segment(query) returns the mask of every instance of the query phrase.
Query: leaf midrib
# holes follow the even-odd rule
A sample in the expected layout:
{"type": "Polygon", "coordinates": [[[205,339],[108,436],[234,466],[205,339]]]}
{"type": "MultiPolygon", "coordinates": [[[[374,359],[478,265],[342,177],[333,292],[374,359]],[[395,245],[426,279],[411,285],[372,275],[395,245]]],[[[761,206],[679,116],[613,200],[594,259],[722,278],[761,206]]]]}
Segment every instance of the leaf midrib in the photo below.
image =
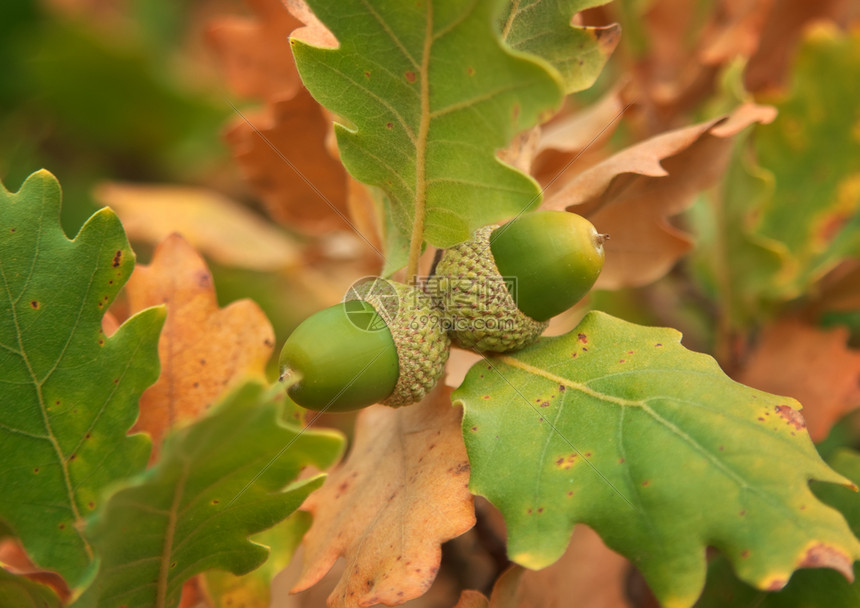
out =
{"type": "Polygon", "coordinates": [[[79,323],[94,277],[92,273],[75,321],[69,332],[69,336],[54,364],[42,380],[38,378],[30,361],[23,342],[23,334],[17,310],[17,305],[33,274],[40,253],[45,209],[49,206],[46,200],[48,195],[43,191],[40,206],[41,212],[36,228],[37,237],[30,270],[21,293],[14,300],[4,268],[0,264],[0,273],[10,304],[10,311],[18,343],[19,355],[24,363],[36,392],[41,416],[46,433],[44,439],[48,440],[54,450],[61,470],[69,504],[75,523],[73,527],[83,546],[89,562],[94,559],[94,551],[83,533],[83,519],[78,508],[68,466],[68,462],[53,430],[48,414],[43,392],[43,386],[55,371],[74,335],[79,323]]]}

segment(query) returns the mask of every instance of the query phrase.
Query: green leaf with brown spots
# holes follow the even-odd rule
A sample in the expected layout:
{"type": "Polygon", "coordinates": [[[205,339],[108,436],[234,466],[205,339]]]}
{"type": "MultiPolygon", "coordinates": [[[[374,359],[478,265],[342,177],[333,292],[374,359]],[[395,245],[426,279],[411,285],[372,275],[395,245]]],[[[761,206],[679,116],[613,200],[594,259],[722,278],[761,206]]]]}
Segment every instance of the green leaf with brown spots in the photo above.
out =
{"type": "Polygon", "coordinates": [[[339,152],[346,169],[358,180],[382,188],[389,196],[387,210],[396,233],[388,236],[387,270],[394,270],[405,262],[403,245],[415,236],[443,248],[468,239],[475,229],[538,206],[541,194],[537,182],[498,160],[495,154],[519,132],[540,122],[561,105],[563,90],[557,71],[537,56],[511,51],[502,41],[496,25],[506,4],[501,0],[430,0],[419,2],[382,2],[378,0],[308,0],[307,5],[338,40],[338,48],[327,48],[300,41],[301,31],[292,40],[294,57],[304,85],[321,104],[342,118],[345,124],[335,124],[339,152]]]}
{"type": "Polygon", "coordinates": [[[61,198],[60,185],[51,174],[44,170],[31,175],[15,194],[0,186],[0,385],[3,391],[0,412],[0,515],[22,542],[32,560],[43,569],[59,572],[73,588],[85,577],[95,552],[83,533],[85,519],[99,507],[101,492],[106,486],[144,469],[151,446],[146,435],[126,436],[138,414],[137,401],[144,389],[155,381],[159,371],[157,340],[164,318],[164,308],[146,310],[126,321],[110,339],[101,332],[101,320],[106,310],[131,273],[135,260],[117,216],[107,208],[89,218],[73,241],[66,238],[59,221],[61,198]]]}
{"type": "Polygon", "coordinates": [[[193,575],[215,568],[239,575],[248,573],[267,560],[269,548],[249,540],[249,536],[271,527],[291,515],[311,492],[323,483],[323,473],[298,481],[298,473],[308,465],[320,470],[330,467],[341,454],[344,442],[339,432],[311,429],[285,421],[283,413],[286,397],[281,386],[268,391],[257,383],[247,383],[226,397],[208,416],[167,436],[158,463],[110,497],[100,518],[88,528],[101,558],[98,575],[75,604],[75,608],[165,608],[178,606],[183,583],[193,575]]]}
{"type": "Polygon", "coordinates": [[[844,32],[833,26],[821,25],[811,30],[797,53],[790,92],[782,98],[773,100],[779,112],[775,122],[756,128],[755,144],[759,165],[772,174],[774,183],[772,197],[754,211],[758,218],[756,231],[765,237],[783,243],[791,255],[775,277],[775,293],[786,299],[808,292],[809,287],[846,257],[860,257],[860,116],[857,112],[857,84],[860,80],[860,29],[844,32]]]}
{"type": "MultiPolygon", "coordinates": [[[[787,586],[778,592],[764,592],[746,585],[735,577],[727,560],[721,556],[712,561],[709,565],[707,586],[696,606],[700,608],[722,608],[726,606],[754,606],[758,608],[806,608],[823,605],[829,608],[855,608],[860,605],[860,565],[855,565],[854,572],[855,579],[852,583],[832,570],[823,568],[799,571],[793,575],[787,586]]],[[[813,491],[826,503],[840,510],[845,516],[855,535],[860,535],[860,494],[848,488],[826,484],[813,484],[813,491]]],[[[836,471],[844,475],[856,485],[860,483],[860,453],[848,450],[838,451],[829,463],[836,471]]]]}
{"type": "Polygon", "coordinates": [[[617,24],[595,27],[571,25],[575,14],[586,9],[606,4],[608,0],[511,0],[501,15],[499,25],[502,36],[508,46],[515,50],[536,55],[546,60],[559,72],[566,94],[570,94],[590,87],[598,77],[606,62],[618,43],[621,31],[617,24]]]}
{"type": "Polygon", "coordinates": [[[513,561],[530,568],[543,568],[562,556],[575,523],[583,522],[597,531],[609,547],[632,559],[664,606],[692,606],[705,583],[706,547],[716,547],[726,555],[742,579],[760,588],[780,587],[796,568],[825,564],[848,575],[860,552],[860,545],[839,512],[821,503],[809,488],[809,479],[848,485],[852,482],[829,468],[819,456],[805,430],[798,403],[741,385],[728,378],[711,357],[685,350],[676,330],[639,326],[593,311],[570,334],[544,339],[522,351],[488,358],[472,367],[453,399],[464,406],[463,430],[471,467],[470,489],[494,503],[504,514],[508,532],[508,553],[513,561]]]}

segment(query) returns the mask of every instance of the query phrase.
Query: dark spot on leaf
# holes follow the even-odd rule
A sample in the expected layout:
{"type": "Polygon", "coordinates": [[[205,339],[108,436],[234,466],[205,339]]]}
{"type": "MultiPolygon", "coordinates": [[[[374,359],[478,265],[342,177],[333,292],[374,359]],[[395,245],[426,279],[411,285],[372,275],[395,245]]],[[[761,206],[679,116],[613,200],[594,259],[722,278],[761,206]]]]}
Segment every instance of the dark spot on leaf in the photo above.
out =
{"type": "Polygon", "coordinates": [[[85,435],[85,439],[87,439],[87,440],[91,438],[91,433],[86,433],[85,435]]]}
{"type": "Polygon", "coordinates": [[[761,421],[765,421],[765,418],[763,417],[758,417],[758,420],[761,421]]]}
{"type": "Polygon", "coordinates": [[[579,333],[577,337],[580,342],[584,344],[588,343],[587,335],[583,333],[579,333]]]}
{"type": "Polygon", "coordinates": [[[491,398],[490,395],[483,395],[482,398],[484,400],[489,400],[491,398]]]}
{"type": "Polygon", "coordinates": [[[619,464],[623,464],[625,461],[626,460],[622,457],[623,458],[619,458],[618,461],[619,464]]]}
{"type": "Polygon", "coordinates": [[[520,115],[521,109],[519,104],[514,104],[513,108],[512,115],[515,120],[518,119],[519,115],[520,115]]]}
{"type": "Polygon", "coordinates": [[[550,405],[549,401],[544,401],[540,403],[540,407],[543,408],[547,407],[550,405]]]}
{"type": "Polygon", "coordinates": [[[408,72],[405,72],[405,76],[406,80],[410,83],[414,83],[416,80],[416,76],[415,72],[410,71],[406,71],[408,72]]]}
{"type": "Polygon", "coordinates": [[[641,485],[644,487],[646,487],[650,485],[650,480],[646,480],[641,483],[641,485]]]}
{"type": "Polygon", "coordinates": [[[434,443],[429,445],[428,450],[431,450],[435,448],[436,446],[436,444],[434,443]]]}
{"type": "Polygon", "coordinates": [[[718,449],[720,450],[718,451],[724,451],[724,446],[720,445],[718,449]]]}
{"type": "Polygon", "coordinates": [[[33,469],[34,474],[39,474],[40,469],[37,467],[33,469]]]}
{"type": "Polygon", "coordinates": [[[621,364],[625,363],[625,359],[621,359],[617,362],[621,364]]]}
{"type": "Polygon", "coordinates": [[[751,552],[747,549],[746,549],[741,552],[740,556],[745,559],[749,557],[750,553],[751,552]]]}
{"type": "Polygon", "coordinates": [[[578,355],[578,353],[576,352],[572,353],[571,352],[571,356],[572,358],[576,358],[578,355]]]}
{"type": "Polygon", "coordinates": [[[584,65],[584,60],[580,58],[579,60],[578,58],[578,65],[580,66],[584,65]]]}
{"type": "Polygon", "coordinates": [[[58,526],[58,527],[60,530],[64,530],[66,526],[65,523],[60,523],[58,526]]]}
{"type": "Polygon", "coordinates": [[[775,407],[775,412],[786,421],[788,425],[793,426],[797,431],[806,428],[805,420],[798,410],[796,410],[787,405],[780,405],[775,407]]]}
{"type": "Polygon", "coordinates": [[[471,426],[471,431],[474,432],[475,432],[479,429],[478,428],[477,426],[473,426],[472,428],[471,426]]]}
{"type": "Polygon", "coordinates": [[[11,233],[15,233],[16,232],[16,228],[11,228],[10,231],[11,233]]]}
{"type": "Polygon", "coordinates": [[[474,75],[475,72],[474,68],[470,66],[470,67],[467,68],[467,74],[470,76],[474,75]]]}
{"type": "Polygon", "coordinates": [[[30,306],[34,309],[39,309],[40,307],[40,302],[34,300],[30,302],[30,306]]]}
{"type": "Polygon", "coordinates": [[[88,503],[88,508],[92,510],[93,509],[94,509],[96,505],[95,502],[91,501],[89,502],[88,503]]]}
{"type": "Polygon", "coordinates": [[[175,568],[177,564],[177,562],[175,561],[170,564],[170,568],[175,568]]]}
{"type": "Polygon", "coordinates": [[[526,510],[527,514],[532,514],[533,510],[530,508],[526,510]]]}
{"type": "Polygon", "coordinates": [[[106,342],[102,339],[99,339],[98,342],[99,346],[103,346],[105,343],[106,342]]]}
{"type": "Polygon", "coordinates": [[[627,353],[628,354],[632,355],[633,353],[634,355],[634,351],[632,350],[628,350],[627,353]]]}
{"type": "Polygon", "coordinates": [[[194,388],[198,388],[199,387],[199,383],[200,382],[196,381],[192,383],[194,388]]]}
{"type": "Polygon", "coordinates": [[[577,454],[573,453],[566,456],[559,457],[555,462],[556,466],[561,469],[566,470],[570,469],[576,462],[577,454]]]}
{"type": "Polygon", "coordinates": [[[541,507],[537,509],[537,513],[543,513],[544,509],[545,508],[541,507]]]}
{"type": "Polygon", "coordinates": [[[365,582],[365,586],[366,585],[368,589],[371,589],[373,587],[374,583],[375,582],[371,579],[367,579],[365,582]]]}
{"type": "Polygon", "coordinates": [[[219,499],[213,499],[211,502],[212,505],[216,505],[220,503],[219,499]]]}
{"type": "Polygon", "coordinates": [[[114,378],[113,382],[114,384],[118,384],[119,383],[119,379],[118,378],[114,378]]]}
{"type": "Polygon", "coordinates": [[[365,77],[369,78],[371,74],[370,71],[365,71],[364,74],[365,77]]]}
{"type": "Polygon", "coordinates": [[[114,285],[112,284],[114,283],[112,279],[108,281],[109,286],[110,285],[114,285]]]}
{"type": "Polygon", "coordinates": [[[112,264],[114,268],[119,267],[121,263],[122,257],[122,252],[121,250],[117,250],[113,258],[113,262],[112,264]]]}
{"type": "Polygon", "coordinates": [[[741,510],[738,515],[742,517],[745,516],[746,512],[745,510],[741,510]]]}
{"type": "Polygon", "coordinates": [[[206,365],[206,363],[207,363],[205,359],[200,359],[199,361],[201,365],[206,365]]]}
{"type": "Polygon", "coordinates": [[[564,385],[559,385],[559,390],[560,392],[564,392],[566,390],[566,386],[564,385]]]}
{"type": "Polygon", "coordinates": [[[591,452],[587,452],[583,455],[587,458],[589,458],[593,455],[592,454],[591,452]]]}
{"type": "Polygon", "coordinates": [[[386,123],[386,129],[392,129],[393,127],[393,123],[391,122],[386,123]]]}
{"type": "Polygon", "coordinates": [[[656,342],[655,347],[661,347],[664,345],[661,343],[657,343],[656,342]]]}

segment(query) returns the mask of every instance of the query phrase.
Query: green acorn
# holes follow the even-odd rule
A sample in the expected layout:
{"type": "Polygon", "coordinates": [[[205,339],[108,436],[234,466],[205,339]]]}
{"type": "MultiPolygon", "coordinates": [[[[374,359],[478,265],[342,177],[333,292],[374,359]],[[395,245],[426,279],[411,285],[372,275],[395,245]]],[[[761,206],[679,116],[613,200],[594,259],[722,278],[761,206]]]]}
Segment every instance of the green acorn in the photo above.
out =
{"type": "Polygon", "coordinates": [[[376,403],[397,407],[420,401],[441,377],[449,353],[450,341],[444,330],[442,314],[425,294],[409,286],[380,279],[373,279],[353,285],[344,301],[314,314],[299,325],[284,344],[279,360],[282,381],[294,375],[299,379],[288,388],[289,395],[299,405],[312,410],[341,411],[354,410],[376,403]]]}
{"type": "Polygon", "coordinates": [[[435,286],[430,289],[434,299],[447,313],[452,340],[461,347],[481,352],[505,352],[521,348],[536,340],[546,328],[550,318],[570,308],[590,290],[602,269],[604,258],[603,244],[607,236],[599,234],[588,220],[576,214],[560,211],[538,211],[523,215],[501,226],[489,226],[479,229],[471,240],[446,250],[435,268],[435,286]]]}

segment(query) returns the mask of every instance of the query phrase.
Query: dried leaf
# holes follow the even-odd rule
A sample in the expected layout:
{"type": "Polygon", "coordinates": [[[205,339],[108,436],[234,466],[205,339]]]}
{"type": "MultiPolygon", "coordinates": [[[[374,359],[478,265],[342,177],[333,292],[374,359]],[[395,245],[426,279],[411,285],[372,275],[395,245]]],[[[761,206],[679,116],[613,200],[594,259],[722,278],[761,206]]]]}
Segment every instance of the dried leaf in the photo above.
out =
{"type": "Polygon", "coordinates": [[[489,600],[480,592],[473,590],[463,590],[457,603],[453,608],[490,608],[489,600]]]}
{"type": "Polygon", "coordinates": [[[112,207],[118,214],[129,238],[155,244],[178,232],[197,249],[224,265],[263,271],[278,270],[296,265],[298,256],[296,244],[284,234],[247,209],[215,192],[200,188],[174,186],[138,185],[108,182],[99,185],[93,194],[97,200],[112,207]]]}
{"type": "MultiPolygon", "coordinates": [[[[34,581],[51,589],[59,599],[65,602],[71,598],[71,592],[65,580],[57,573],[39,568],[29,559],[19,541],[13,538],[0,539],[0,570],[4,570],[11,574],[34,581]]],[[[5,597],[4,592],[0,590],[0,597],[5,597]]],[[[0,588],[4,585],[0,583],[0,588]]]]}
{"type": "Polygon", "coordinates": [[[626,559],[609,549],[595,532],[586,526],[578,525],[574,530],[572,541],[563,556],[549,567],[536,571],[526,570],[520,579],[517,608],[564,608],[568,606],[579,608],[621,608],[630,605],[624,595],[625,581],[630,565],[626,559]]]}
{"type": "Polygon", "coordinates": [[[580,173],[592,166],[605,159],[608,155],[603,146],[618,126],[626,108],[622,96],[623,86],[619,86],[604,95],[601,99],[586,107],[561,114],[548,123],[542,126],[531,174],[537,179],[544,189],[545,199],[550,199],[565,182],[562,177],[580,173]]]}
{"type": "Polygon", "coordinates": [[[229,86],[240,96],[265,99],[292,97],[301,86],[300,80],[293,61],[288,37],[294,29],[302,24],[287,10],[281,0],[245,0],[257,17],[253,18],[230,16],[220,17],[208,27],[207,35],[223,66],[229,86]]]}
{"type": "Polygon", "coordinates": [[[137,266],[126,287],[129,307],[132,312],[157,304],[166,304],[167,317],[159,342],[161,374],[157,382],[143,393],[140,402],[140,416],[134,428],[151,434],[156,449],[164,433],[178,422],[196,418],[226,390],[242,379],[253,378],[265,379],[265,366],[273,351],[274,335],[270,323],[256,304],[249,300],[237,301],[222,309],[218,307],[211,276],[203,260],[181,236],[173,235],[157,246],[151,265],[137,266]]]}
{"type": "Polygon", "coordinates": [[[738,377],[739,382],[773,393],[793,397],[804,405],[803,414],[810,435],[814,441],[821,441],[827,436],[833,424],[850,410],[860,406],[860,352],[846,347],[849,332],[843,327],[826,330],[815,327],[796,319],[786,318],[767,327],[738,377]]]}
{"type": "Polygon", "coordinates": [[[469,467],[460,431],[461,410],[450,405],[450,389],[440,386],[419,404],[397,409],[375,406],[362,410],[356,421],[355,443],[348,458],[303,505],[314,515],[313,525],[303,541],[305,552],[303,572],[293,591],[305,590],[322,578],[340,555],[346,559],[346,571],[329,599],[329,606],[369,606],[379,602],[394,606],[421,595],[431,586],[439,567],[442,542],[462,534],[474,525],[473,501],[467,487],[469,467]]]}
{"type": "Polygon", "coordinates": [[[546,208],[575,211],[589,218],[599,231],[610,234],[610,239],[606,244],[606,263],[596,286],[605,289],[645,285],[663,276],[679,258],[691,250],[692,238],[669,223],[668,219],[688,207],[698,192],[711,185],[722,175],[731,152],[731,137],[752,123],[772,121],[774,116],[773,108],[748,104],[740,107],[729,115],[703,123],[662,134],[630,147],[570,179],[561,190],[546,203],[546,208]]]}
{"type": "Polygon", "coordinates": [[[781,86],[790,69],[793,57],[802,34],[810,24],[819,21],[829,21],[845,26],[860,18],[860,4],[852,0],[817,0],[813,3],[806,0],[774,0],[770,15],[761,31],[757,49],[750,59],[745,72],[745,83],[748,89],[754,91],[766,90],[781,86]]]}
{"type": "Polygon", "coordinates": [[[352,227],[346,219],[347,203],[347,179],[345,170],[338,160],[329,153],[325,141],[330,126],[321,109],[306,90],[300,89],[292,98],[281,98],[272,102],[264,115],[241,115],[224,135],[247,179],[266,205],[269,212],[276,220],[297,230],[313,234],[321,234],[334,229],[348,229],[352,227]]]}

